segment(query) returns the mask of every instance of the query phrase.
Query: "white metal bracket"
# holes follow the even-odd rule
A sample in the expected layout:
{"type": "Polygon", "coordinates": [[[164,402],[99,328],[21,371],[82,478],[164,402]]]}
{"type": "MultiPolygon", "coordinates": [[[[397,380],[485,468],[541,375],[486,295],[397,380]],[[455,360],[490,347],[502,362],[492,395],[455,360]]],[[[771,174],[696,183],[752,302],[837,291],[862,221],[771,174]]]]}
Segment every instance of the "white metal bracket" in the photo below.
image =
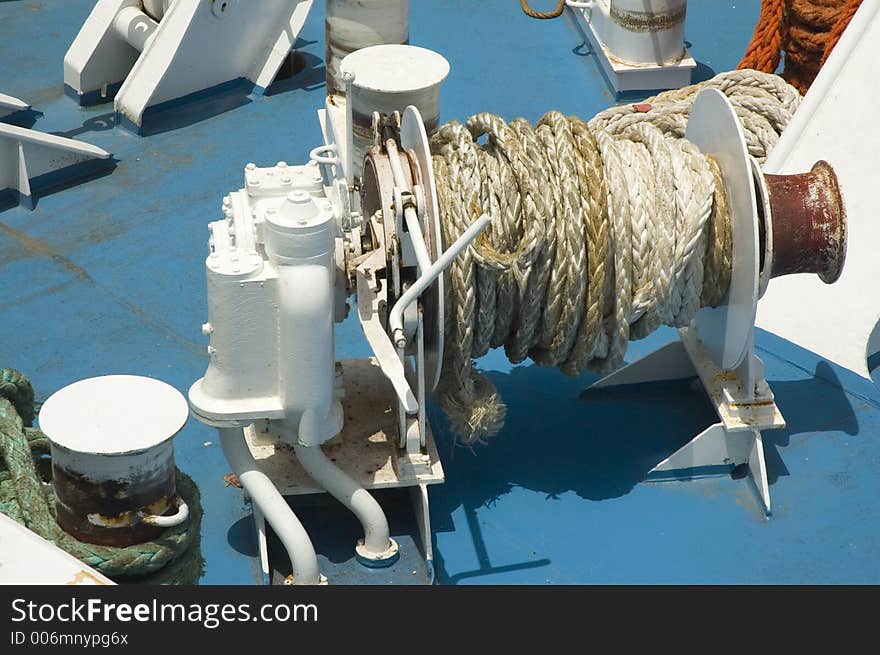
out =
{"type": "Polygon", "coordinates": [[[763,369],[761,362],[750,349],[749,358],[737,371],[724,371],[716,365],[693,329],[679,329],[680,340],[672,342],[607,376],[593,385],[592,389],[687,378],[698,376],[720,419],[650,470],[649,481],[692,479],[729,472],[733,467],[747,464],[765,512],[770,513],[771,505],[761,434],[761,430],[785,428],[785,422],[762,375],[754,375],[763,369]],[[744,387],[744,378],[754,380],[751,388],[744,387]],[[747,366],[751,372],[742,371],[747,366]]]}
{"type": "Polygon", "coordinates": [[[30,109],[30,105],[27,103],[17,98],[1,93],[0,94],[0,120],[12,114],[30,109]]]}
{"type": "Polygon", "coordinates": [[[785,424],[764,377],[763,364],[754,352],[754,324],[758,300],[762,286],[760,220],[754,181],[759,173],[748,154],[741,126],[729,101],[718,90],[706,89],[699,94],[691,110],[686,137],[705,154],[713,157],[721,169],[730,208],[733,265],[728,293],[721,307],[700,309],[690,327],[679,330],[680,341],[671,343],[600,380],[593,387],[607,387],[698,376],[720,419],[655,467],[651,472],[654,478],[694,478],[747,463],[765,511],[770,513],[770,498],[760,430],[784,428],[785,424]]]}
{"type": "Polygon", "coordinates": [[[34,194],[41,189],[47,189],[60,183],[93,172],[89,164],[94,164],[96,160],[109,160],[112,155],[99,147],[78,141],[0,122],[0,194],[12,193],[21,204],[32,209],[34,205],[34,194]]]}
{"type": "Polygon", "coordinates": [[[313,4],[313,0],[176,0],[170,3],[151,3],[151,14],[145,12],[140,0],[99,0],[64,57],[65,91],[84,105],[105,102],[115,97],[115,109],[119,117],[139,131],[147,111],[154,111],[192,95],[244,79],[262,91],[268,87],[291,50],[313,4]]]}

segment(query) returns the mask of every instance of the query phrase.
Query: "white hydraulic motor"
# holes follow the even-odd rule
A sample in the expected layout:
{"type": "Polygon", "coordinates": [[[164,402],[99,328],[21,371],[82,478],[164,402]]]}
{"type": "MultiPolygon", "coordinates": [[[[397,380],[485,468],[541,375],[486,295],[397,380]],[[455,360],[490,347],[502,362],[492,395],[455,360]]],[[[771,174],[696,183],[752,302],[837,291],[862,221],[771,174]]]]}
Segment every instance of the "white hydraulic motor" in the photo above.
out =
{"type": "Polygon", "coordinates": [[[291,556],[293,584],[313,584],[321,580],[312,543],[283,496],[328,491],[356,514],[365,532],[356,549],[357,560],[369,567],[391,566],[399,556],[398,545],[390,538],[387,518],[367,488],[409,487],[413,490],[424,558],[431,565],[427,486],[444,478],[424,412],[425,393],[435,387],[442,355],[442,299],[438,285],[442,271],[490,222],[484,215],[444,253],[441,249],[434,195],[427,136],[417,108],[408,107],[401,126],[400,115],[374,116],[375,144],[365,159],[367,172],[362,195],[351,192],[332,143],[315,149],[307,165],[260,168],[247,164],[244,188],[223,198],[224,219],[210,224],[210,253],[206,261],[209,317],[202,330],[210,337],[208,370],[189,390],[191,409],[202,422],[219,428],[226,458],[254,503],[265,575],[269,575],[263,519],[270,523],[291,556]],[[335,360],[334,322],[345,319],[347,296],[356,291],[360,322],[375,356],[369,360],[335,360]],[[370,217],[361,224],[359,209],[362,199],[370,217]]]}

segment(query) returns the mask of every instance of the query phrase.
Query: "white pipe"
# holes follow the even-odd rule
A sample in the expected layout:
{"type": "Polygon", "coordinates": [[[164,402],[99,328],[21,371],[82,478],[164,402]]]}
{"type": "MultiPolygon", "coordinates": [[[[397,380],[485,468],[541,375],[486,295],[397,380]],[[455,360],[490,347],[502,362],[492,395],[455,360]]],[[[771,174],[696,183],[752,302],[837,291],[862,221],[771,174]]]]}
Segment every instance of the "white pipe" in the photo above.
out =
{"type": "MultiPolygon", "coordinates": [[[[411,206],[406,206],[403,211],[407,226],[411,236],[411,240],[417,261],[420,268],[420,272],[424,272],[430,265],[430,257],[427,250],[416,210],[411,206]]],[[[392,139],[388,139],[385,144],[395,186],[401,190],[408,189],[398,151],[396,142],[392,139]]]]}
{"type": "Polygon", "coordinates": [[[419,268],[420,273],[428,269],[431,264],[430,254],[428,252],[418,216],[414,208],[408,205],[404,211],[404,215],[409,233],[414,252],[419,268]]]}
{"type": "Polygon", "coordinates": [[[310,410],[318,417],[317,428],[309,433],[310,445],[324,442],[342,430],[340,411],[333,411],[338,403],[334,397],[335,369],[333,314],[334,275],[324,261],[310,265],[278,266],[279,291],[278,312],[281,338],[279,342],[279,376],[283,383],[285,420],[295,427],[310,410]]]}
{"type": "Polygon", "coordinates": [[[365,533],[364,542],[365,549],[369,554],[382,555],[392,548],[388,523],[382,508],[371,494],[330,461],[319,446],[305,446],[296,441],[293,446],[296,455],[303,468],[317,483],[354,513],[361,523],[365,533]]]}
{"type": "Polygon", "coordinates": [[[393,139],[387,139],[385,143],[393,179],[395,185],[402,190],[408,188],[405,178],[396,143],[393,139]]]}
{"type": "Polygon", "coordinates": [[[264,239],[267,255],[277,268],[278,375],[286,422],[295,426],[300,424],[305,413],[312,410],[317,416],[317,423],[309,435],[309,445],[323,442],[342,430],[342,413],[339,401],[335,398],[334,313],[333,214],[321,211],[309,193],[298,189],[290,193],[275,213],[267,216],[264,228],[264,239]]]}
{"type": "Polygon", "coordinates": [[[114,20],[113,26],[118,35],[134,48],[141,52],[145,49],[158,27],[158,22],[135,6],[128,6],[119,11],[114,20]]]}
{"type": "Polygon", "coordinates": [[[290,560],[295,584],[308,585],[316,585],[320,583],[320,578],[315,550],[306,531],[293,511],[265,473],[260,471],[246,444],[242,428],[219,428],[221,445],[226,458],[237,478],[278,536],[288,553],[290,560]]]}
{"type": "Polygon", "coordinates": [[[187,520],[189,516],[189,509],[187,503],[177,496],[176,501],[178,509],[176,513],[170,516],[158,515],[147,515],[142,517],[141,521],[148,524],[164,528],[173,527],[181,524],[187,520]]]}
{"type": "Polygon", "coordinates": [[[399,349],[405,347],[407,342],[403,326],[403,314],[406,309],[452,262],[488,225],[491,221],[490,215],[484,213],[473,223],[466,230],[432,265],[422,272],[418,279],[405,291],[392,308],[389,319],[389,325],[391,329],[392,338],[399,349]]]}

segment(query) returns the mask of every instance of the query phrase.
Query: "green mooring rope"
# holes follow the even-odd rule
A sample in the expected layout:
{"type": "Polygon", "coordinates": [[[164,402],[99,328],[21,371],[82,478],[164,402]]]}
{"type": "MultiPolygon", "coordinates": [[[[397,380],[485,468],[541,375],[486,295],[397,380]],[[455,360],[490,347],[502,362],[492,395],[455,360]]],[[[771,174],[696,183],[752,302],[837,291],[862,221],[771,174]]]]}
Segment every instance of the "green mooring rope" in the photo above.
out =
{"type": "Polygon", "coordinates": [[[203,563],[197,547],[201,518],[200,494],[194,481],[178,469],[176,473],[177,491],[191,509],[186,523],[167,529],[157,540],[122,548],[103,546],[81,542],[63,531],[55,521],[54,498],[42,480],[51,478],[51,468],[47,466],[50,449],[49,440],[42,432],[29,427],[34,417],[34,391],[26,376],[12,369],[0,369],[0,511],[110,578],[140,578],[157,574],[149,581],[167,584],[195,584],[201,574],[203,563]],[[176,559],[175,566],[162,570],[176,559]]]}

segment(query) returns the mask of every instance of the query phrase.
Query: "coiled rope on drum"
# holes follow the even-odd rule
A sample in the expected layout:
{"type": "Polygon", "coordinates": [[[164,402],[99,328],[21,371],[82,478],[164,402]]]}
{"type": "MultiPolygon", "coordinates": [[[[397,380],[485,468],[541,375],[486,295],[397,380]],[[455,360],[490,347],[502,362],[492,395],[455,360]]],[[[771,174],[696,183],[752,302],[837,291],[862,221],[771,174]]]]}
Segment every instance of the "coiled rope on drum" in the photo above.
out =
{"type": "Polygon", "coordinates": [[[798,107],[800,93],[777,76],[748,70],[727,72],[703,83],[657,95],[640,104],[613,107],[588,122],[551,110],[534,125],[521,118],[508,123],[496,115],[481,112],[462,124],[454,122],[443,125],[432,139],[433,165],[436,174],[444,242],[452,243],[482,211],[494,217],[492,226],[453,263],[447,274],[445,356],[438,397],[461,444],[469,445],[486,440],[503,426],[506,407],[491,382],[475,371],[472,360],[501,345],[514,364],[530,357],[541,366],[555,366],[571,376],[588,369],[604,373],[620,366],[629,340],[645,337],[661,325],[687,326],[701,307],[721,304],[730,281],[731,239],[727,200],[717,164],[684,138],[689,110],[698,92],[707,87],[720,89],[731,101],[743,125],[749,152],[761,163],[798,107]]]}

